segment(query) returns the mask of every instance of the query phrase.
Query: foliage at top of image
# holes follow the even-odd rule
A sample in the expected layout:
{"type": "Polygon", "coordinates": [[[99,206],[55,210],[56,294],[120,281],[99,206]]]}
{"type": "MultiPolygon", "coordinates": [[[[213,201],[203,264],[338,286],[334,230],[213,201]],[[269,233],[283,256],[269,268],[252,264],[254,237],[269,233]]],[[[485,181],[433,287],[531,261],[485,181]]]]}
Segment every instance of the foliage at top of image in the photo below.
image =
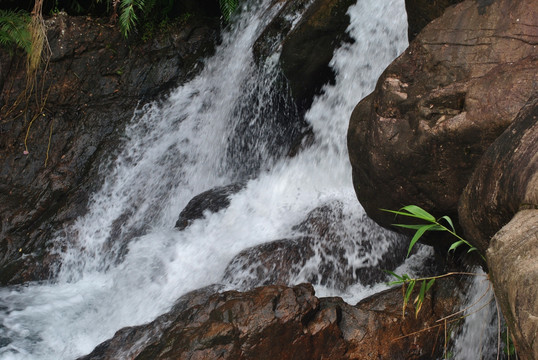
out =
{"type": "Polygon", "coordinates": [[[27,53],[29,53],[31,49],[31,36],[28,27],[31,19],[29,13],[21,10],[0,10],[0,45],[12,52],[17,47],[22,49],[27,53]]]}
{"type": "MultiPolygon", "coordinates": [[[[169,19],[186,14],[177,14],[177,6],[185,3],[185,0],[91,0],[88,5],[76,0],[68,0],[62,1],[56,0],[46,11],[52,13],[65,9],[71,14],[79,15],[96,14],[108,14],[113,21],[117,21],[119,29],[124,36],[128,37],[139,25],[156,24],[167,23],[169,19]]],[[[18,47],[29,53],[32,48],[32,37],[29,30],[29,25],[32,18],[28,9],[16,9],[0,10],[0,46],[12,51],[18,47]]],[[[231,17],[236,12],[240,0],[219,0],[220,11],[224,22],[229,22],[231,17]]]]}

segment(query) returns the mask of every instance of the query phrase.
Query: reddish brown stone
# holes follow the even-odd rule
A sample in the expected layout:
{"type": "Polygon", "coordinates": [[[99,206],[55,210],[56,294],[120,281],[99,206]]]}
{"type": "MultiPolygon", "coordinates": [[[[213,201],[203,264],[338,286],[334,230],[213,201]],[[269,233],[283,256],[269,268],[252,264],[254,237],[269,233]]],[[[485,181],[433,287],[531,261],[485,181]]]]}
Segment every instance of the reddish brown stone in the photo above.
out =
{"type": "Polygon", "coordinates": [[[340,298],[316,298],[311,285],[305,284],[290,288],[283,286],[266,286],[243,293],[230,291],[210,296],[205,302],[198,302],[193,306],[164,316],[169,322],[156,322],[118,332],[127,341],[120,343],[114,338],[97,347],[93,352],[80,360],[115,359],[120,354],[130,353],[129,359],[287,359],[293,360],[330,359],[424,359],[439,358],[443,349],[443,329],[436,320],[451,313],[459,306],[460,300],[455,292],[458,282],[452,278],[437,284],[426,298],[422,311],[416,318],[410,304],[406,309],[407,315],[402,320],[402,298],[401,289],[397,288],[380,293],[353,306],[347,304],[340,298]],[[143,343],[129,340],[125,333],[151,331],[158,327],[162,332],[159,338],[151,338],[143,343]]]}

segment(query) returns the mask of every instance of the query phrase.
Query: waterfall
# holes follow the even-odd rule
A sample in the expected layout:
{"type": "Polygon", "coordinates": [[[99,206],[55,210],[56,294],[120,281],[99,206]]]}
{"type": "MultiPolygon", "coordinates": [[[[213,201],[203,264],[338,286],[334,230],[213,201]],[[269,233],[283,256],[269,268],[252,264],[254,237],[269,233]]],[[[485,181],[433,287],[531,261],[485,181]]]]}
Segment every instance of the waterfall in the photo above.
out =
{"type": "MultiPolygon", "coordinates": [[[[461,360],[497,359],[498,347],[502,348],[504,344],[498,342],[498,333],[501,328],[497,326],[499,321],[503,322],[501,313],[497,311],[492,285],[484,275],[483,270],[476,270],[477,274],[470,282],[467,292],[468,296],[464,304],[465,313],[463,313],[465,317],[461,330],[453,340],[453,345],[451,350],[452,358],[461,360]]],[[[503,358],[501,349],[499,353],[499,358],[503,358]]]]}
{"type": "MultiPolygon", "coordinates": [[[[326,86],[304,117],[314,131],[315,143],[291,159],[278,152],[278,142],[287,136],[275,118],[270,89],[278,80],[277,61],[279,52],[268,58],[262,70],[255,65],[251,50],[253,43],[279,9],[279,4],[249,2],[243,7],[241,15],[223,35],[222,42],[196,78],[174,90],[166,100],[150,104],[136,110],[121,142],[119,154],[102,165],[103,187],[90,198],[89,211],[55,239],[63,263],[54,280],[0,289],[0,359],[72,359],[90,352],[99,343],[109,338],[120,328],[150,321],[167,310],[183,293],[221,281],[225,268],[235,255],[246,248],[293,235],[292,228],[313,209],[336,199],[349,220],[342,231],[350,233],[360,230],[383,233],[386,242],[392,241],[388,232],[368,223],[356,223],[366,215],[355,197],[346,147],[346,130],[352,109],[359,100],[372,91],[381,72],[407,45],[404,0],[360,0],[348,10],[352,21],[347,31],[356,42],[344,45],[335,52],[331,65],[336,73],[335,84],[326,86]],[[245,182],[245,188],[233,196],[227,209],[198,220],[181,232],[173,228],[178,214],[192,197],[208,189],[238,181],[245,182]]],[[[318,295],[339,295],[353,301],[366,296],[374,290],[357,285],[344,289],[316,284],[318,295]]],[[[376,252],[367,259],[359,258],[351,250],[348,263],[361,267],[361,261],[375,261],[376,252]]],[[[300,283],[303,275],[316,269],[316,264],[310,264],[293,279],[300,283]]],[[[291,118],[297,115],[291,107],[287,116],[291,118]]],[[[302,129],[292,127],[286,131],[298,132],[302,129]]],[[[277,102],[287,102],[285,93],[277,102]]],[[[380,246],[375,251],[386,251],[386,247],[380,246]]]]}

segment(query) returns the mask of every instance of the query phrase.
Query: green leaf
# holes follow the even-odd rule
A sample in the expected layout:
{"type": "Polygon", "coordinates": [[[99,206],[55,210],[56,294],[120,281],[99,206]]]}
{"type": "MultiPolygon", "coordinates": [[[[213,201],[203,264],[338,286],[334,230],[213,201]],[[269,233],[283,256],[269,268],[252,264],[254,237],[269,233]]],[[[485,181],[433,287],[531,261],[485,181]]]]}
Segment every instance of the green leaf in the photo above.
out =
{"type": "Polygon", "coordinates": [[[435,278],[432,279],[428,282],[426,287],[425,292],[429,291],[429,290],[434,283],[435,282],[435,278]]]}
{"type": "Polygon", "coordinates": [[[415,317],[418,317],[418,313],[419,313],[423,304],[424,299],[426,290],[426,281],[425,279],[422,283],[419,293],[416,299],[415,300],[416,306],[415,313],[415,317]]]}
{"type": "Polygon", "coordinates": [[[461,240],[460,241],[454,242],[450,247],[448,251],[452,251],[455,250],[455,249],[463,244],[465,244],[465,241],[461,240]]]}
{"type": "Polygon", "coordinates": [[[221,8],[221,12],[224,18],[227,22],[230,20],[231,16],[236,10],[238,6],[238,0],[219,0],[220,8],[221,8]]]}
{"type": "Polygon", "coordinates": [[[429,231],[446,231],[446,229],[439,225],[435,224],[391,224],[391,225],[403,228],[414,229],[418,229],[426,225],[436,225],[431,228],[430,227],[429,231]]]}
{"type": "Polygon", "coordinates": [[[469,253],[473,251],[477,251],[478,249],[476,247],[472,247],[466,252],[469,253]]]}
{"type": "Polygon", "coordinates": [[[440,221],[441,220],[445,220],[450,226],[453,232],[455,233],[455,228],[452,221],[449,216],[446,215],[442,217],[438,220],[440,221]]]}
{"type": "Polygon", "coordinates": [[[416,281],[414,280],[415,279],[411,280],[405,294],[404,299],[404,303],[407,304],[409,300],[411,294],[415,285],[416,281]]]}
{"type": "Polygon", "coordinates": [[[408,250],[407,257],[408,257],[412,249],[415,244],[422,236],[425,232],[438,225],[436,224],[431,224],[429,225],[424,225],[416,231],[416,232],[411,240],[408,250]]]}
{"type": "Polygon", "coordinates": [[[435,217],[423,209],[415,205],[409,205],[399,209],[407,211],[415,216],[415,217],[423,219],[430,222],[434,222],[436,221],[435,217]]]}
{"type": "Polygon", "coordinates": [[[382,270],[385,272],[395,277],[401,281],[405,280],[404,279],[403,277],[398,275],[392,271],[388,270],[382,270]]]}
{"type": "Polygon", "coordinates": [[[395,226],[403,228],[414,229],[416,230],[424,226],[426,224],[419,224],[413,225],[409,224],[392,224],[390,225],[395,226]]]}

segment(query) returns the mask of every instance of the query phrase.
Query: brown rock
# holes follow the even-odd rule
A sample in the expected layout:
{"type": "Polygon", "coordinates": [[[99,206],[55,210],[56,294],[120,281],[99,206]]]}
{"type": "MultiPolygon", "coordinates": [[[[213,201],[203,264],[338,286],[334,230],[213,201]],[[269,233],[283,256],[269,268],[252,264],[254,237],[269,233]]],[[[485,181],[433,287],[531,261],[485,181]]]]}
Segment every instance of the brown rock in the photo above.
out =
{"type": "Polygon", "coordinates": [[[194,220],[202,218],[206,212],[213,213],[217,212],[228,207],[230,203],[230,196],[240,191],[245,186],[241,182],[229,185],[217,187],[203,192],[192,198],[181,212],[175,226],[178,230],[183,230],[189,226],[194,220]]]}
{"type": "Polygon", "coordinates": [[[291,89],[291,93],[300,109],[308,109],[314,97],[321,89],[324,84],[334,78],[334,74],[329,66],[334,50],[344,41],[349,39],[345,32],[349,23],[349,17],[346,13],[348,8],[356,1],[348,0],[315,0],[309,7],[299,23],[286,37],[282,44],[282,51],[280,59],[282,70],[288,81],[291,89]]]}
{"type": "MultiPolygon", "coordinates": [[[[402,306],[401,290],[397,288],[378,294],[354,306],[345,303],[339,298],[316,298],[311,285],[305,284],[291,288],[283,286],[266,286],[243,293],[231,291],[213,295],[204,303],[186,309],[178,315],[174,321],[164,326],[161,338],[130,346],[141,346],[127,358],[146,359],[302,359],[424,359],[439,358],[443,349],[443,332],[435,321],[453,311],[459,305],[459,298],[453,293],[457,282],[453,279],[436,284],[432,293],[427,296],[422,310],[416,319],[410,306],[406,311],[410,313],[402,320],[402,306]]],[[[110,349],[106,356],[97,356],[95,352],[81,359],[113,359],[119,354],[110,349]]],[[[151,329],[154,324],[147,324],[146,328],[151,329]]],[[[114,338],[108,343],[115,343],[114,338]]],[[[123,346],[122,351],[129,347],[123,346]]]]}
{"type": "Polygon", "coordinates": [[[407,14],[408,26],[408,39],[410,43],[426,25],[443,14],[446,8],[452,5],[462,2],[464,0],[406,0],[405,5],[407,14]]]}
{"type": "Polygon", "coordinates": [[[534,90],[538,81],[538,52],[537,47],[538,29],[535,25],[538,17],[538,4],[535,0],[481,2],[467,0],[446,10],[444,14],[425,27],[405,52],[388,67],[379,80],[374,92],[359,103],[352,114],[348,134],[348,146],[353,172],[353,181],[358,198],[370,217],[383,226],[390,226],[394,217],[379,211],[380,208],[397,209],[405,205],[416,204],[436,215],[456,216],[459,198],[481,156],[493,141],[508,127],[534,90]]]}
{"type": "Polygon", "coordinates": [[[500,137],[490,146],[481,159],[462,195],[459,206],[460,223],[465,230],[465,234],[483,253],[488,248],[491,238],[521,209],[538,208],[538,87],[536,95],[531,98],[512,123],[500,137]]]}
{"type": "Polygon", "coordinates": [[[494,285],[495,292],[510,331],[514,340],[519,359],[538,360],[538,229],[538,210],[520,210],[508,224],[503,227],[492,239],[487,254],[491,280],[494,285]]]}

